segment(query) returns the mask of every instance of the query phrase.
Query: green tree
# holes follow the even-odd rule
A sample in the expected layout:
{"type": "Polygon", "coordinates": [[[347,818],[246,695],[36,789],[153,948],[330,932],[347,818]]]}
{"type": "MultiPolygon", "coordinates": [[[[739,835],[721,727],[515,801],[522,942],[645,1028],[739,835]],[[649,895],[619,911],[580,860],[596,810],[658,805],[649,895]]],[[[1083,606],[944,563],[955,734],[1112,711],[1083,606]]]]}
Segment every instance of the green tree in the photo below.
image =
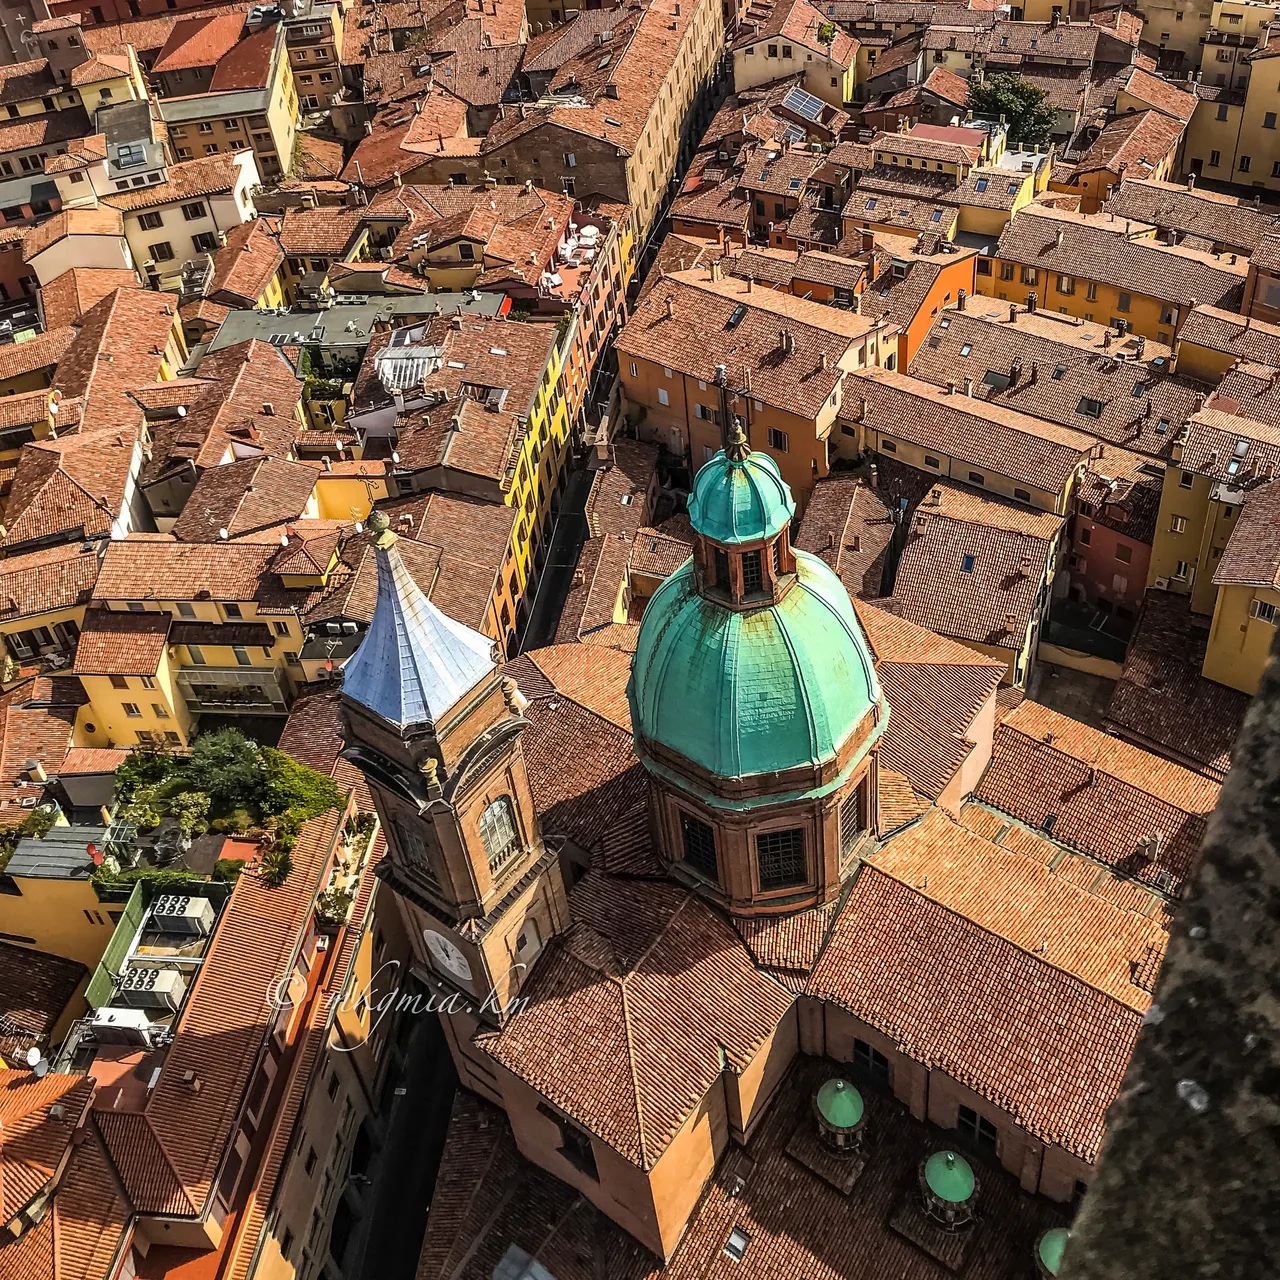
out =
{"type": "Polygon", "coordinates": [[[1013,73],[996,73],[987,76],[983,84],[969,83],[969,107],[975,114],[997,118],[1003,115],[1008,123],[1010,144],[1026,145],[1044,145],[1050,140],[1056,113],[1046,101],[1047,93],[1013,73]]]}
{"type": "Polygon", "coordinates": [[[260,754],[264,771],[264,781],[261,802],[264,813],[269,815],[290,814],[302,822],[343,805],[345,796],[330,777],[301,763],[286,753],[272,747],[261,747],[260,754]]]}
{"type": "Polygon", "coordinates": [[[215,808],[255,807],[260,804],[266,780],[266,772],[259,747],[236,729],[228,728],[200,735],[194,742],[184,781],[186,786],[209,796],[215,808]]]}
{"type": "Polygon", "coordinates": [[[278,887],[284,884],[293,869],[292,859],[288,850],[283,848],[274,848],[264,853],[259,862],[258,871],[259,877],[271,887],[278,887]]]}

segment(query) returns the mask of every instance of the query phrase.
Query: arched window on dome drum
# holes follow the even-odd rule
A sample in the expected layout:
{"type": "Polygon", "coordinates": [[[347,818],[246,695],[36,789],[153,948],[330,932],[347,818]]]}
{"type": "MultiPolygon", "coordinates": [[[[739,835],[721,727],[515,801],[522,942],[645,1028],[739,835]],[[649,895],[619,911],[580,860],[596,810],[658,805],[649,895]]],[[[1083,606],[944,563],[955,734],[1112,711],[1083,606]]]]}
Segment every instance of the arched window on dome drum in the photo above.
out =
{"type": "Polygon", "coordinates": [[[763,832],[756,836],[758,875],[761,890],[768,891],[803,885],[808,879],[804,849],[804,834],[801,828],[763,832]]]}
{"type": "Polygon", "coordinates": [[[503,796],[489,804],[482,815],[480,823],[480,832],[490,870],[495,871],[508,861],[518,850],[520,844],[513,808],[509,797],[503,796]]]}
{"type": "Polygon", "coordinates": [[[712,827],[687,813],[680,813],[684,861],[702,876],[718,883],[718,868],[715,843],[715,834],[712,827]]]}

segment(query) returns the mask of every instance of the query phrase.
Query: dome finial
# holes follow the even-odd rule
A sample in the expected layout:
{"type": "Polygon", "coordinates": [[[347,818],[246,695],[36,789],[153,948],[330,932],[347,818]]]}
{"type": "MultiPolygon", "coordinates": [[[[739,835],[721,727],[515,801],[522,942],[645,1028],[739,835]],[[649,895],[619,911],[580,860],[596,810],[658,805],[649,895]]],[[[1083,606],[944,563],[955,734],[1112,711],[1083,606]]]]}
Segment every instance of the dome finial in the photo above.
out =
{"type": "Polygon", "coordinates": [[[742,419],[735,414],[731,420],[731,424],[726,445],[724,450],[726,461],[730,465],[743,463],[752,452],[742,428],[742,419]]]}

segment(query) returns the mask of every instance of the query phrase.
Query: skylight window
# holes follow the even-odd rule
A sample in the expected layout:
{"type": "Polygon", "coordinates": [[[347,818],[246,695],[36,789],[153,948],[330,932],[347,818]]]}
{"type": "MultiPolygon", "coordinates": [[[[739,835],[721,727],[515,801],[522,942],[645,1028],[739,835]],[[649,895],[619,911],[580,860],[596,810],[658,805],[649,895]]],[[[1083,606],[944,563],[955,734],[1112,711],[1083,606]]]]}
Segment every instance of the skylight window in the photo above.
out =
{"type": "Polygon", "coordinates": [[[504,357],[508,355],[508,351],[502,348],[494,346],[489,349],[489,354],[491,355],[504,357]]]}
{"type": "Polygon", "coordinates": [[[966,343],[961,347],[959,354],[962,357],[968,357],[973,349],[972,344],[966,343]]]}
{"type": "Polygon", "coordinates": [[[939,321],[939,328],[944,329],[944,330],[949,328],[951,322],[949,318],[944,316],[939,321]]]}
{"type": "Polygon", "coordinates": [[[878,203],[878,199],[874,197],[867,199],[865,207],[868,210],[872,210],[876,208],[878,203]]]}
{"type": "Polygon", "coordinates": [[[750,1236],[740,1228],[734,1228],[730,1234],[723,1251],[725,1255],[735,1261],[741,1261],[745,1254],[750,1243],[750,1236]]]}
{"type": "Polygon", "coordinates": [[[961,570],[965,573],[972,573],[976,565],[976,557],[972,554],[965,554],[962,558],[961,570]]]}
{"type": "Polygon", "coordinates": [[[1103,402],[1089,397],[1082,397],[1078,404],[1076,412],[1081,415],[1093,418],[1100,418],[1104,407],[1103,402]]]}
{"type": "Polygon", "coordinates": [[[1238,459],[1244,458],[1248,453],[1250,446],[1250,441],[1246,439],[1239,439],[1235,445],[1234,456],[1238,459]]]}
{"type": "Polygon", "coordinates": [[[989,184],[989,180],[985,178],[977,179],[976,186],[976,191],[980,193],[987,191],[989,184]]]}
{"type": "Polygon", "coordinates": [[[738,326],[746,315],[748,309],[745,304],[738,304],[734,309],[726,323],[726,329],[732,329],[738,326]]]}
{"type": "Polygon", "coordinates": [[[606,69],[611,60],[611,54],[608,54],[600,59],[597,65],[597,69],[600,70],[606,69]]]}
{"type": "Polygon", "coordinates": [[[1155,430],[1157,434],[1167,434],[1169,430],[1170,424],[1168,419],[1160,419],[1157,424],[1155,430]]]}
{"type": "Polygon", "coordinates": [[[1010,182],[1007,186],[1007,190],[1008,194],[1016,194],[1019,188],[1019,184],[1015,182],[1010,182]]]}
{"type": "Polygon", "coordinates": [[[1132,395],[1135,398],[1139,398],[1145,394],[1147,384],[1144,380],[1140,380],[1133,386],[1132,395]]]}
{"type": "Polygon", "coordinates": [[[1003,372],[992,370],[987,370],[982,378],[983,383],[999,391],[1007,390],[1011,380],[1009,375],[1003,372]]]}
{"type": "Polygon", "coordinates": [[[1065,377],[1066,368],[1062,365],[1058,365],[1055,369],[1052,376],[1054,380],[1061,380],[1065,377]]]}
{"type": "Polygon", "coordinates": [[[935,222],[939,222],[942,216],[942,212],[940,209],[936,209],[931,213],[930,221],[935,222]]]}
{"type": "Polygon", "coordinates": [[[799,190],[803,184],[800,178],[793,178],[789,180],[788,186],[789,190],[799,190]]]}

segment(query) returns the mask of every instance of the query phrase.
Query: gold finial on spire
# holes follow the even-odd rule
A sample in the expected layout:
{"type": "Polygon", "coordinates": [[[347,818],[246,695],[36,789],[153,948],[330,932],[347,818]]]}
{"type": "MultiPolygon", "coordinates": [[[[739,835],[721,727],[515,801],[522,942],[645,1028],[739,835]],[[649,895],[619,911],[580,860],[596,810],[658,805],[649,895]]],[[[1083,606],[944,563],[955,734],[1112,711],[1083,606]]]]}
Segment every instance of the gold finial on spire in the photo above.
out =
{"type": "Polygon", "coordinates": [[[731,420],[725,451],[726,460],[731,464],[741,464],[751,452],[748,442],[742,428],[742,419],[735,414],[731,420]]]}
{"type": "Polygon", "coordinates": [[[368,517],[365,526],[371,541],[375,547],[382,549],[388,548],[398,540],[396,535],[390,530],[390,520],[386,513],[379,510],[373,510],[368,517]]]}

